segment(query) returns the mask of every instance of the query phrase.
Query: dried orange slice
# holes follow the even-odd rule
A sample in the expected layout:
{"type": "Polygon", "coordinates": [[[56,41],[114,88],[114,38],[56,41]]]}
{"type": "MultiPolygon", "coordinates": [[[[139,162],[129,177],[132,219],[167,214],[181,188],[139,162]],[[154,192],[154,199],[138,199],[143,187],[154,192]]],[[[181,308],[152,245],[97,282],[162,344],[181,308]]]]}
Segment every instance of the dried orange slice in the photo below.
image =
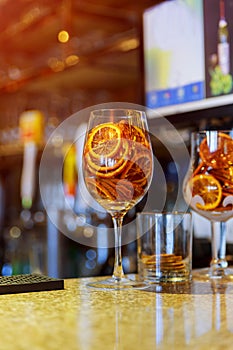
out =
{"type": "Polygon", "coordinates": [[[193,177],[194,176],[198,174],[205,173],[207,171],[208,167],[209,166],[205,165],[207,164],[202,161],[196,168],[193,173],[193,177]]]}
{"type": "Polygon", "coordinates": [[[121,144],[122,144],[116,155],[111,157],[101,156],[100,156],[98,160],[96,158],[92,158],[90,154],[90,152],[86,153],[85,157],[88,168],[90,172],[94,175],[99,177],[104,178],[114,177],[122,172],[127,163],[127,161],[129,154],[129,145],[127,141],[128,140],[123,139],[122,141],[121,139],[121,144]]]}
{"type": "Polygon", "coordinates": [[[121,144],[122,144],[116,155],[111,157],[103,155],[101,155],[98,159],[91,156],[90,152],[86,153],[85,157],[86,157],[87,162],[91,168],[95,169],[95,170],[104,172],[105,171],[111,171],[117,168],[122,165],[122,164],[128,157],[129,149],[129,145],[127,141],[128,140],[123,139],[122,141],[121,139],[121,144]]]}
{"type": "Polygon", "coordinates": [[[138,152],[133,156],[132,160],[128,161],[128,163],[121,175],[121,179],[122,178],[129,180],[131,183],[135,184],[139,184],[142,186],[146,185],[151,176],[152,170],[152,161],[150,152],[146,151],[142,152],[138,152]]]}
{"type": "Polygon", "coordinates": [[[216,208],[217,208],[221,201],[222,197],[222,190],[220,182],[214,177],[211,175],[203,174],[199,174],[201,175],[197,175],[190,179],[189,183],[189,187],[191,191],[193,197],[196,195],[198,195],[203,199],[204,203],[203,205],[199,203],[195,204],[197,208],[203,210],[212,210],[216,208]]]}
{"type": "Polygon", "coordinates": [[[108,188],[112,195],[114,195],[115,199],[122,201],[130,201],[133,197],[134,193],[134,189],[131,183],[124,179],[101,179],[103,186],[106,186],[104,187],[108,188]]]}
{"type": "Polygon", "coordinates": [[[99,171],[102,172],[111,171],[118,168],[119,167],[125,162],[125,160],[124,158],[116,159],[113,160],[112,158],[110,159],[107,158],[106,161],[102,158],[100,158],[99,162],[95,161],[95,159],[91,158],[89,153],[88,152],[85,156],[86,161],[89,166],[90,171],[94,174],[98,173],[99,171]],[[108,165],[109,163],[109,167],[108,165]]]}
{"type": "Polygon", "coordinates": [[[109,189],[102,185],[102,184],[99,180],[90,178],[85,178],[86,184],[89,189],[90,193],[92,193],[94,197],[96,197],[98,198],[99,196],[103,198],[107,198],[113,200],[115,199],[112,193],[112,191],[109,191],[109,189]]]}
{"type": "Polygon", "coordinates": [[[92,129],[88,137],[86,145],[85,152],[90,152],[91,156],[98,159],[102,156],[107,157],[113,157],[118,151],[121,145],[121,130],[117,124],[111,123],[104,123],[99,125],[98,125],[92,129]]]}
{"type": "Polygon", "coordinates": [[[207,137],[201,142],[199,150],[200,156],[203,161],[210,166],[214,168],[224,167],[225,166],[232,165],[233,163],[233,142],[232,138],[228,135],[224,133],[220,133],[215,135],[219,138],[215,139],[217,140],[213,139],[213,141],[208,141],[207,137]]]}
{"type": "Polygon", "coordinates": [[[125,137],[125,138],[139,143],[149,148],[149,143],[147,135],[147,131],[140,128],[141,127],[131,125],[127,122],[123,120],[119,123],[119,126],[121,129],[123,137],[125,137]]]}
{"type": "Polygon", "coordinates": [[[135,125],[136,134],[135,132],[136,142],[139,142],[148,148],[149,148],[149,143],[148,139],[147,132],[136,126],[135,125]]]}
{"type": "MultiPolygon", "coordinates": [[[[116,177],[120,174],[121,174],[124,169],[126,166],[128,161],[124,159],[121,165],[114,169],[110,171],[106,169],[105,171],[100,171],[101,169],[100,167],[99,171],[95,170],[89,166],[88,167],[89,171],[94,175],[97,177],[102,178],[112,178],[116,177]]],[[[119,165],[119,163],[117,164],[119,165]]]]}
{"type": "Polygon", "coordinates": [[[222,183],[223,186],[230,186],[233,190],[233,168],[231,167],[227,168],[211,169],[210,168],[209,173],[222,183]]]}

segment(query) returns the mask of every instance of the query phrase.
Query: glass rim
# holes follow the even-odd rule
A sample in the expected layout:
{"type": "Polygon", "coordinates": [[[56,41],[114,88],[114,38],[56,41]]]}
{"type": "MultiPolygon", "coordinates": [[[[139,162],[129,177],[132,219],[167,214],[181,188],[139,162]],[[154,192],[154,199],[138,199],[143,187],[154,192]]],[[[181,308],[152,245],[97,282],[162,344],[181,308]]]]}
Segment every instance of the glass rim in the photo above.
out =
{"type": "Polygon", "coordinates": [[[143,212],[139,212],[138,211],[137,216],[143,215],[144,216],[148,215],[152,216],[159,215],[176,215],[176,216],[180,215],[185,216],[183,215],[188,215],[192,216],[192,213],[188,211],[147,211],[143,212]]]}
{"type": "Polygon", "coordinates": [[[143,113],[145,114],[147,113],[143,110],[136,109],[130,108],[125,108],[121,107],[123,108],[105,108],[95,109],[90,112],[91,115],[91,113],[100,112],[115,111],[131,111],[139,113],[143,113]]]}
{"type": "Polygon", "coordinates": [[[209,130],[205,129],[206,130],[192,131],[191,133],[192,135],[203,134],[215,132],[216,134],[216,132],[221,133],[228,133],[232,132],[233,134],[233,128],[231,129],[213,129],[209,130]]]}

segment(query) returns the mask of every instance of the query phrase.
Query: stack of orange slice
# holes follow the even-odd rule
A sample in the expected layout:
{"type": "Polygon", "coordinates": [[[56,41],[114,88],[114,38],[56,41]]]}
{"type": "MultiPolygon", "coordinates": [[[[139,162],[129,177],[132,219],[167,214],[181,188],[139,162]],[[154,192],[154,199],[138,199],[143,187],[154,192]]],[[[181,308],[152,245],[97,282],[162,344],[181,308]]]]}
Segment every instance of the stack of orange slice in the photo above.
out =
{"type": "Polygon", "coordinates": [[[233,195],[233,139],[228,135],[224,133],[218,133],[217,139],[214,143],[214,145],[209,144],[206,137],[200,144],[199,153],[201,161],[193,173],[193,177],[189,181],[189,189],[191,190],[192,196],[199,195],[203,200],[204,204],[198,203],[197,202],[196,207],[201,210],[218,211],[232,210],[232,205],[223,206],[222,203],[225,197],[231,194],[233,195]]]}
{"type": "Polygon", "coordinates": [[[150,145],[147,132],[138,127],[133,126],[122,120],[118,123],[106,123],[98,125],[91,130],[86,141],[84,151],[84,164],[85,180],[90,192],[95,196],[100,196],[112,200],[125,201],[123,200],[135,199],[143,195],[146,187],[151,176],[152,168],[152,156],[150,150],[150,145]]]}
{"type": "Polygon", "coordinates": [[[219,169],[221,167],[227,167],[233,165],[233,142],[232,138],[228,135],[224,133],[221,132],[216,135],[218,139],[216,140],[213,139],[213,144],[209,143],[208,142],[207,138],[204,139],[200,145],[200,156],[205,163],[209,166],[213,168],[219,169]]]}

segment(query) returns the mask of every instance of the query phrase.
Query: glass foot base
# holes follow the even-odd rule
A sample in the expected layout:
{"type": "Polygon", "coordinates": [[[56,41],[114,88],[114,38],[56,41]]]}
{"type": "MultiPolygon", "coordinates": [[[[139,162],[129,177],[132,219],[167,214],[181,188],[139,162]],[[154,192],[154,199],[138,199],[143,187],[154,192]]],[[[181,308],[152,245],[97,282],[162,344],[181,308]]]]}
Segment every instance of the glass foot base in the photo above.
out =
{"type": "Polygon", "coordinates": [[[92,288],[106,290],[120,290],[139,289],[145,289],[150,287],[150,285],[149,284],[142,281],[136,281],[138,280],[131,278],[125,277],[119,280],[118,280],[114,278],[109,278],[98,281],[88,283],[87,286],[92,288]]]}
{"type": "Polygon", "coordinates": [[[197,269],[192,271],[192,278],[196,280],[203,281],[211,281],[215,280],[221,282],[233,282],[233,266],[232,268],[228,267],[229,268],[220,269],[212,271],[212,269],[210,268],[205,268],[197,269]]]}

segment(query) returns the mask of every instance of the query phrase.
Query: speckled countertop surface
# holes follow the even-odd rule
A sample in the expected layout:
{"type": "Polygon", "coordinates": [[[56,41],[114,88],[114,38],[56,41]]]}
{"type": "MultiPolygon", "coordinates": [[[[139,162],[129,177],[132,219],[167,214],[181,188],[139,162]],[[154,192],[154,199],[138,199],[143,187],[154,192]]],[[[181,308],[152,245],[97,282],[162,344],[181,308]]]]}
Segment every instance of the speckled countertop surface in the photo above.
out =
{"type": "Polygon", "coordinates": [[[0,295],[0,350],[7,350],[29,350],[72,349],[99,350],[162,349],[171,350],[196,349],[200,350],[233,349],[233,283],[221,287],[217,290],[207,283],[193,283],[187,286],[154,287],[147,291],[136,290],[124,291],[102,291],[94,290],[86,286],[87,282],[95,279],[71,279],[65,280],[65,289],[55,291],[0,295]]]}

